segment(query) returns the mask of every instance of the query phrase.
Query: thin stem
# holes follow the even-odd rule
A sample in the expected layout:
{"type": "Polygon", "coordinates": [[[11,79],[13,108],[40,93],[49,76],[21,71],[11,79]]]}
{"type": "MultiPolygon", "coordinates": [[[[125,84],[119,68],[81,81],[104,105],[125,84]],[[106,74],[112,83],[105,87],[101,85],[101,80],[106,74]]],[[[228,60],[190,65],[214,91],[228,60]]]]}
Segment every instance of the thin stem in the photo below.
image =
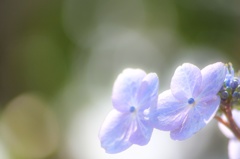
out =
{"type": "Polygon", "coordinates": [[[225,121],[219,116],[216,115],[214,118],[224,125],[230,129],[231,129],[229,123],[225,121]]]}
{"type": "Polygon", "coordinates": [[[232,114],[231,106],[228,104],[224,105],[222,105],[221,108],[223,112],[226,116],[228,120],[228,123],[229,127],[236,137],[240,140],[240,129],[234,120],[232,114]]]}

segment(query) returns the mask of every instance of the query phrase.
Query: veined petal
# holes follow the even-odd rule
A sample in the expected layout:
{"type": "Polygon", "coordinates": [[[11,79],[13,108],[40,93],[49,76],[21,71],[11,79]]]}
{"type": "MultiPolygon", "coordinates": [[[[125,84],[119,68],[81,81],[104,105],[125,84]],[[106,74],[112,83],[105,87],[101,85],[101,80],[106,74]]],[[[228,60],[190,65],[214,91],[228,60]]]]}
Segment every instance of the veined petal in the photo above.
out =
{"type": "Polygon", "coordinates": [[[240,157],[240,141],[237,139],[231,139],[230,141],[229,139],[228,150],[229,159],[239,159],[240,157]]]}
{"type": "Polygon", "coordinates": [[[135,130],[132,134],[130,138],[130,142],[134,144],[141,145],[146,145],[149,141],[151,137],[153,129],[148,123],[147,121],[140,119],[135,123],[136,125],[135,130]]]}
{"type": "Polygon", "coordinates": [[[143,70],[137,69],[125,69],[117,78],[114,84],[112,96],[112,102],[114,107],[118,110],[122,112],[127,112],[131,106],[135,106],[136,102],[134,100],[137,94],[137,92],[140,86],[143,79],[146,75],[146,74],[143,70]]]}
{"type": "Polygon", "coordinates": [[[166,131],[173,130],[180,126],[187,112],[188,112],[187,107],[188,103],[186,102],[184,103],[179,101],[172,95],[171,90],[167,90],[160,94],[158,98],[158,106],[156,110],[151,110],[152,113],[153,111],[152,124],[153,124],[155,128],[166,131]]]}
{"type": "Polygon", "coordinates": [[[177,99],[182,101],[186,101],[190,98],[194,98],[199,94],[201,86],[202,78],[200,69],[194,65],[187,63],[186,63],[177,68],[172,78],[171,85],[171,89],[173,96],[177,99]]]}
{"type": "Polygon", "coordinates": [[[107,116],[100,130],[99,134],[99,138],[101,142],[101,146],[104,148],[107,153],[118,153],[125,150],[131,146],[133,144],[128,141],[131,135],[132,131],[133,133],[132,126],[132,119],[131,114],[127,114],[119,112],[116,110],[112,110],[107,116]]]}
{"type": "Polygon", "coordinates": [[[155,107],[156,107],[157,103],[158,93],[159,82],[157,74],[153,73],[149,73],[143,80],[141,84],[140,88],[137,94],[137,98],[139,110],[143,110],[149,108],[150,106],[155,107]]]}
{"type": "Polygon", "coordinates": [[[218,62],[207,66],[201,70],[202,76],[202,89],[200,97],[215,95],[218,93],[224,82],[225,77],[227,72],[227,69],[225,65],[221,62],[218,62]]]}
{"type": "Polygon", "coordinates": [[[196,133],[201,129],[208,124],[211,119],[215,116],[216,112],[218,109],[220,102],[220,98],[217,96],[216,95],[203,99],[194,105],[188,113],[185,118],[181,126],[170,133],[171,138],[174,140],[184,140],[190,137],[196,133]]]}

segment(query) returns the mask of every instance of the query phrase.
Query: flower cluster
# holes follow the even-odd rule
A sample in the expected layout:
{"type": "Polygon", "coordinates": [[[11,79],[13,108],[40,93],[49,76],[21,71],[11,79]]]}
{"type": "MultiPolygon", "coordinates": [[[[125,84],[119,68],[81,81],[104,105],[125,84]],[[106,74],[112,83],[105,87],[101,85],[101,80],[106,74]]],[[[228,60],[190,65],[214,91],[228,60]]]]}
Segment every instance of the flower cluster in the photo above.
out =
{"type": "Polygon", "coordinates": [[[219,122],[219,127],[223,134],[228,138],[229,138],[228,150],[229,158],[232,159],[239,159],[240,157],[240,116],[239,105],[238,107],[240,100],[240,78],[235,73],[231,63],[227,64],[227,73],[222,87],[219,92],[219,94],[221,98],[220,109],[218,115],[215,116],[216,118],[219,122]]]}
{"type": "MultiPolygon", "coordinates": [[[[231,159],[239,159],[240,155],[240,141],[232,132],[227,126],[219,122],[219,124],[218,124],[220,129],[224,135],[228,138],[229,138],[229,143],[228,147],[229,157],[231,159]]],[[[235,109],[232,112],[233,118],[236,122],[237,124],[239,128],[240,126],[240,111],[235,109]]],[[[226,115],[222,115],[222,118],[224,122],[227,122],[227,119],[226,115]]]]}
{"type": "MultiPolygon", "coordinates": [[[[153,129],[157,129],[170,132],[170,137],[174,140],[184,140],[189,138],[206,126],[214,117],[221,123],[220,127],[224,134],[225,128],[232,132],[232,136],[225,135],[230,138],[229,149],[239,149],[240,145],[240,119],[234,113],[232,116],[232,109],[234,104],[240,100],[240,79],[235,76],[233,68],[231,64],[224,65],[221,61],[207,66],[201,70],[196,66],[189,63],[185,63],[177,68],[171,80],[170,89],[163,92],[158,95],[159,82],[156,73],[152,73],[146,74],[142,69],[125,69],[117,78],[113,87],[112,98],[113,110],[107,116],[101,127],[99,134],[101,145],[107,153],[118,153],[125,150],[134,144],[141,145],[146,145],[149,141],[151,137],[153,129]],[[237,124],[235,120],[239,121],[237,124]]],[[[235,151],[229,151],[230,154],[240,157],[240,153],[236,155],[235,151]]]]}
{"type": "Polygon", "coordinates": [[[224,101],[227,100],[232,100],[234,102],[238,102],[240,98],[240,79],[239,77],[235,77],[234,69],[233,68],[231,63],[230,63],[226,66],[228,66],[226,77],[224,81],[224,84],[221,89],[220,92],[221,99],[224,101]]]}

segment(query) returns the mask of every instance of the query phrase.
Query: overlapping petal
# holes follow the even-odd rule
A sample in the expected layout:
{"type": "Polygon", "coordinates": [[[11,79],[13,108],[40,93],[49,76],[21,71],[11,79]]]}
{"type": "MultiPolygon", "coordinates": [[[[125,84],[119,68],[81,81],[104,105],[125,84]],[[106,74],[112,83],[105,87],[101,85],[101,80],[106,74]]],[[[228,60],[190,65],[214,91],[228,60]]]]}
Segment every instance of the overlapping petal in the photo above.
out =
{"type": "Polygon", "coordinates": [[[191,64],[186,63],[181,66],[177,68],[172,79],[171,84],[171,93],[169,90],[159,95],[158,108],[154,116],[158,116],[155,119],[154,126],[159,129],[164,130],[170,131],[170,135],[172,139],[177,140],[182,140],[186,139],[190,137],[201,129],[208,124],[210,120],[214,117],[219,107],[220,102],[220,98],[217,94],[221,87],[223,83],[226,73],[226,69],[223,63],[218,62],[218,63],[213,64],[206,67],[201,71],[195,66],[191,64]]]}
{"type": "Polygon", "coordinates": [[[218,62],[211,65],[206,66],[206,67],[201,70],[202,76],[202,88],[201,95],[199,96],[203,97],[211,95],[216,95],[219,91],[223,84],[227,71],[226,67],[223,63],[219,62],[218,62]]]}
{"type": "Polygon", "coordinates": [[[228,150],[229,159],[239,159],[240,157],[240,141],[236,139],[231,139],[230,141],[229,139],[228,150]]]}
{"type": "Polygon", "coordinates": [[[131,118],[131,114],[124,114],[114,109],[108,114],[100,130],[99,134],[99,138],[101,142],[101,146],[104,148],[107,153],[117,153],[125,150],[131,146],[132,144],[129,140],[131,134],[134,130],[134,127],[131,118]]]}
{"type": "Polygon", "coordinates": [[[184,140],[192,136],[193,135],[205,126],[214,116],[219,106],[220,100],[218,96],[214,95],[215,96],[208,97],[199,101],[195,106],[194,104],[193,108],[190,108],[188,113],[186,114],[183,122],[182,123],[181,127],[180,127],[173,131],[171,131],[171,138],[174,140],[184,140]]]}
{"type": "Polygon", "coordinates": [[[134,144],[143,145],[149,144],[148,143],[151,137],[153,129],[149,124],[148,121],[142,119],[138,119],[138,121],[135,121],[135,127],[134,131],[135,130],[132,134],[130,138],[130,142],[134,144]]]}
{"type": "Polygon", "coordinates": [[[140,86],[142,82],[142,81],[146,75],[146,74],[143,70],[139,69],[125,69],[117,78],[114,84],[112,96],[112,101],[114,108],[122,112],[126,112],[129,111],[129,108],[134,105],[136,104],[135,99],[135,97],[140,86]]]}
{"type": "Polygon", "coordinates": [[[188,99],[193,97],[193,98],[197,96],[200,90],[202,80],[201,73],[200,69],[194,65],[187,63],[186,63],[177,68],[172,78],[171,85],[171,90],[174,97],[179,100],[184,101],[184,100],[187,101],[188,99]]]}
{"type": "Polygon", "coordinates": [[[159,84],[157,75],[154,73],[146,74],[143,70],[137,69],[125,69],[117,78],[114,84],[112,96],[112,102],[115,109],[110,112],[104,122],[101,128],[99,135],[101,145],[107,153],[117,153],[125,150],[131,146],[132,144],[145,145],[148,143],[152,134],[153,128],[150,124],[148,111],[150,107],[156,107],[157,103],[158,86],[159,84]]]}
{"type": "Polygon", "coordinates": [[[155,107],[156,107],[157,103],[158,92],[159,82],[157,74],[153,73],[149,73],[142,81],[141,85],[137,93],[137,101],[139,110],[143,110],[150,107],[150,106],[155,107]]]}
{"type": "Polygon", "coordinates": [[[179,101],[172,95],[171,90],[167,90],[160,94],[158,98],[158,106],[156,110],[152,110],[153,114],[153,118],[152,123],[154,126],[155,127],[161,130],[168,131],[170,131],[176,129],[176,127],[179,127],[183,121],[184,118],[186,113],[187,113],[187,102],[181,102],[179,101]]]}

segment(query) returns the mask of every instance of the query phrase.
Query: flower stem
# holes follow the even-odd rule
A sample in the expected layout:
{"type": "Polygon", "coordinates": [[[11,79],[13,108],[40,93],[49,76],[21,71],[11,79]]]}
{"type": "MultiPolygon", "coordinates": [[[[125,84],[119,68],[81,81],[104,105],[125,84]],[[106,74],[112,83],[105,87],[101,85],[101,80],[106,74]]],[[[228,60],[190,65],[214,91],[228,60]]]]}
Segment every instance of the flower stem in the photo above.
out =
{"type": "Polygon", "coordinates": [[[231,129],[229,123],[223,120],[221,117],[216,115],[214,118],[217,120],[218,120],[218,122],[222,123],[224,125],[230,129],[231,129]]]}
{"type": "MultiPolygon", "coordinates": [[[[228,122],[226,126],[228,125],[228,128],[233,132],[236,137],[240,140],[240,129],[234,120],[232,114],[232,110],[230,104],[226,103],[226,105],[221,105],[221,109],[226,116],[228,120],[228,122]]],[[[225,125],[224,122],[223,124],[225,125]]]]}

